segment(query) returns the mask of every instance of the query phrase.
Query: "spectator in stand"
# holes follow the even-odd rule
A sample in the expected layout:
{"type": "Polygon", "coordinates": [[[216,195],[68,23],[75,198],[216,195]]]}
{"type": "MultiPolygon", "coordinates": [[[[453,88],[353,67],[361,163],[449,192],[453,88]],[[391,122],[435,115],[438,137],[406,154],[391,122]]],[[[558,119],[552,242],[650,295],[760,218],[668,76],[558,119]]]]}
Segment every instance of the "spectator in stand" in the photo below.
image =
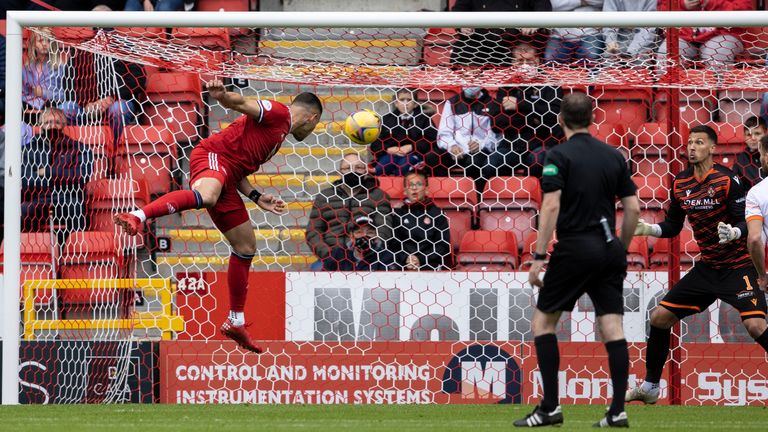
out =
{"type": "MultiPolygon", "coordinates": [[[[743,51],[741,36],[746,29],[735,27],[706,27],[702,28],[679,28],[679,52],[682,58],[689,61],[700,60],[713,70],[718,71],[735,62],[735,57],[743,51]]],[[[705,11],[753,10],[752,0],[659,0],[658,9],[662,11],[668,10],[669,1],[679,1],[679,10],[705,11]]],[[[662,75],[666,72],[667,64],[667,45],[665,40],[659,48],[657,59],[657,74],[662,75]]]]}
{"type": "Polygon", "coordinates": [[[392,112],[385,114],[382,119],[382,125],[380,137],[371,144],[371,151],[375,160],[375,171],[377,176],[386,175],[402,176],[413,167],[424,161],[426,157],[432,158],[433,147],[435,143],[437,132],[432,123],[431,117],[423,112],[421,107],[414,99],[413,92],[408,89],[400,89],[396,91],[392,112]]]}
{"type": "MultiPolygon", "coordinates": [[[[545,58],[546,62],[569,63],[580,61],[594,61],[600,58],[603,48],[603,38],[601,32],[594,28],[553,28],[551,32],[545,51],[545,58]]],[[[603,0],[551,0],[552,10],[564,12],[570,11],[579,12],[594,12],[603,10],[603,0]]]]}
{"type": "Polygon", "coordinates": [[[82,50],[76,50],[69,63],[69,76],[74,82],[74,95],[66,98],[72,102],[65,102],[61,106],[70,122],[81,124],[100,124],[105,117],[113,132],[116,144],[118,143],[125,125],[134,123],[146,89],[146,76],[144,68],[139,64],[116,59],[82,50]]]}
{"type": "Polygon", "coordinates": [[[328,257],[323,260],[322,270],[327,271],[383,271],[391,269],[394,265],[394,256],[386,247],[385,242],[377,236],[377,231],[371,218],[365,215],[358,215],[345,227],[348,234],[343,241],[332,248],[328,257]]]}
{"type": "Polygon", "coordinates": [[[125,3],[125,11],[146,11],[150,12],[155,10],[160,11],[185,11],[184,0],[127,0],[125,3]]]}
{"type": "Polygon", "coordinates": [[[424,174],[417,172],[411,172],[404,177],[404,185],[406,197],[403,205],[395,210],[395,216],[393,220],[393,229],[394,235],[389,249],[395,253],[395,259],[398,267],[407,270],[445,270],[450,268],[451,262],[451,249],[449,223],[445,213],[427,197],[428,181],[424,174]]]}
{"type": "Polygon", "coordinates": [[[746,191],[761,181],[765,174],[761,172],[761,166],[759,150],[760,139],[765,135],[768,130],[765,120],[756,116],[752,116],[747,119],[744,124],[744,133],[746,144],[744,151],[736,155],[736,159],[732,170],[738,175],[741,180],[742,187],[746,191]]]}
{"type": "MultiPolygon", "coordinates": [[[[496,28],[461,28],[452,48],[451,63],[464,65],[479,66],[484,65],[507,66],[511,63],[510,47],[520,41],[527,41],[538,47],[543,47],[546,42],[546,35],[535,28],[506,29],[496,28]]],[[[457,0],[451,10],[460,12],[537,11],[541,12],[552,11],[550,0],[457,0]]]]}
{"type": "MultiPolygon", "coordinates": [[[[48,29],[42,28],[39,33],[31,32],[28,39],[22,72],[22,102],[25,109],[30,110],[41,110],[47,106],[57,106],[66,101],[66,90],[64,86],[65,78],[66,54],[63,47],[59,46],[57,42],[49,40],[52,36],[48,29]]],[[[26,117],[26,120],[37,124],[36,116],[26,117]]]]}
{"type": "Polygon", "coordinates": [[[446,151],[453,160],[446,163],[449,167],[453,166],[463,168],[465,176],[475,179],[476,186],[480,192],[488,179],[499,174],[499,170],[511,171],[511,165],[507,163],[505,154],[499,153],[497,147],[501,139],[501,135],[492,129],[493,119],[490,112],[490,107],[493,103],[493,99],[485,89],[478,87],[465,87],[462,92],[446,101],[444,105],[438,130],[438,147],[446,151]]]}
{"type": "Polygon", "coordinates": [[[41,115],[40,134],[34,137],[29,145],[22,148],[22,201],[21,210],[23,231],[38,231],[44,228],[48,220],[49,210],[53,210],[51,225],[63,227],[64,232],[86,229],[84,198],[84,188],[92,172],[93,156],[87,146],[65,135],[64,130],[66,119],[64,113],[56,108],[47,108],[41,115]]]}
{"type": "MultiPolygon", "coordinates": [[[[385,241],[391,239],[391,216],[392,210],[389,198],[377,185],[376,179],[369,174],[368,167],[356,152],[344,156],[339,167],[341,179],[319,193],[315,198],[306,230],[306,240],[313,253],[322,261],[327,258],[334,247],[343,245],[347,234],[346,228],[354,215],[364,214],[371,218],[378,237],[385,241]]],[[[319,271],[319,264],[315,264],[311,269],[319,271]]]]}
{"type": "MultiPolygon", "coordinates": [[[[515,172],[522,171],[526,175],[540,176],[546,149],[554,146],[561,142],[564,135],[557,118],[563,96],[561,87],[545,85],[522,85],[515,87],[503,87],[498,90],[495,101],[491,108],[494,121],[494,128],[504,134],[504,140],[499,145],[499,152],[508,155],[505,159],[515,172]]],[[[540,80],[539,61],[535,48],[526,43],[520,43],[513,48],[513,64],[518,67],[522,79],[525,83],[540,80]]]]}
{"type": "MultiPolygon", "coordinates": [[[[602,28],[605,45],[604,58],[612,63],[616,62],[626,64],[646,64],[657,45],[656,29],[652,28],[602,28]]],[[[656,11],[657,0],[604,0],[603,11],[656,11]]]]}

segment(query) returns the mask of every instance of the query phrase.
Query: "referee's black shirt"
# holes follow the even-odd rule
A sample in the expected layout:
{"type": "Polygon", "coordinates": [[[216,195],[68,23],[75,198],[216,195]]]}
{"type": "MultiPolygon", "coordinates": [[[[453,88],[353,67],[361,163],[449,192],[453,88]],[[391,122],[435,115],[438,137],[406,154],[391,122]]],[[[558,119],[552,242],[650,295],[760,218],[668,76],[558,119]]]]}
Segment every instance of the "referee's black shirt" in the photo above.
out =
{"type": "Polygon", "coordinates": [[[635,195],[637,188],[631,178],[626,160],[618,150],[596,139],[587,133],[577,133],[564,143],[553,148],[547,152],[541,183],[543,193],[562,190],[560,210],[556,226],[557,236],[561,237],[571,234],[602,231],[600,219],[605,217],[613,234],[615,230],[615,204],[617,199],[635,195]]]}

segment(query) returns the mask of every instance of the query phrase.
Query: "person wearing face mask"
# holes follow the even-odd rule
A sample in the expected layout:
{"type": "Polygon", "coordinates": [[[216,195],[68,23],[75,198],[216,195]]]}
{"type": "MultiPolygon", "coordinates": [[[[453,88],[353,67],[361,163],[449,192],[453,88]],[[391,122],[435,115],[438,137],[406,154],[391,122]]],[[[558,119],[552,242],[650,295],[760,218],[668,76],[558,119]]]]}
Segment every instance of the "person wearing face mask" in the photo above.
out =
{"type": "Polygon", "coordinates": [[[21,210],[23,231],[39,231],[44,229],[49,223],[62,229],[64,233],[86,229],[84,198],[84,187],[92,173],[93,156],[88,147],[64,134],[66,119],[64,113],[56,108],[47,108],[41,115],[40,133],[31,140],[30,144],[22,148],[22,199],[21,210]],[[49,221],[49,209],[53,209],[53,220],[49,221]]]}
{"type": "Polygon", "coordinates": [[[385,114],[382,119],[381,133],[378,139],[371,144],[370,149],[375,161],[375,167],[376,175],[401,176],[410,170],[410,168],[431,157],[433,150],[433,144],[436,140],[437,132],[432,123],[430,116],[424,113],[421,107],[415,100],[412,90],[403,88],[396,91],[392,112],[385,114]]]}
{"type": "Polygon", "coordinates": [[[461,93],[451,98],[445,102],[438,129],[438,137],[437,146],[447,152],[452,158],[450,167],[461,167],[464,171],[464,175],[475,179],[477,189],[481,191],[485,183],[490,178],[497,175],[498,168],[505,164],[504,155],[497,151],[497,146],[501,139],[501,135],[493,129],[493,120],[491,111],[493,99],[485,89],[478,87],[465,87],[461,93]]]}
{"type": "Polygon", "coordinates": [[[390,220],[392,211],[389,196],[378,187],[376,179],[369,174],[368,166],[356,152],[343,156],[338,170],[342,177],[323,190],[315,197],[306,230],[306,241],[311,250],[320,259],[309,269],[318,271],[321,267],[321,262],[329,256],[332,249],[346,242],[347,226],[356,214],[364,214],[371,218],[378,237],[387,242],[391,237],[391,225],[390,220]]]}
{"type": "Polygon", "coordinates": [[[376,229],[373,225],[373,219],[365,215],[358,215],[345,227],[348,234],[342,243],[332,248],[328,257],[323,260],[322,270],[327,271],[383,271],[388,270],[394,265],[394,255],[386,249],[385,242],[377,236],[376,229]]]}
{"type": "Polygon", "coordinates": [[[540,176],[546,150],[560,143],[564,137],[563,131],[558,123],[557,116],[560,110],[563,93],[560,87],[545,85],[533,85],[529,83],[539,81],[539,57],[534,47],[526,43],[520,43],[513,48],[513,64],[524,83],[515,87],[503,87],[499,89],[490,110],[494,120],[494,129],[502,133],[505,139],[498,145],[499,153],[506,155],[507,166],[497,175],[513,175],[513,173],[522,171],[524,175],[540,176]]]}
{"type": "Polygon", "coordinates": [[[396,262],[399,267],[405,270],[445,270],[451,267],[450,256],[451,250],[449,222],[444,212],[427,197],[428,181],[426,176],[419,172],[411,172],[404,177],[404,185],[406,198],[403,205],[395,210],[393,221],[394,235],[389,249],[395,253],[396,262]]]}

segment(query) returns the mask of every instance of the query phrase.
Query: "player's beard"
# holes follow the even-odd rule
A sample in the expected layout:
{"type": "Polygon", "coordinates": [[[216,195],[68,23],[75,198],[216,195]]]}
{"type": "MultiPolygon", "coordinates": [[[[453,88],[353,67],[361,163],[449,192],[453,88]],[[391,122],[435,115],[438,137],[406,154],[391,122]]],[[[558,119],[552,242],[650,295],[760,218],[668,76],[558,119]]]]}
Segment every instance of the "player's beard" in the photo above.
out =
{"type": "Polygon", "coordinates": [[[297,141],[302,141],[310,135],[312,131],[305,125],[296,129],[292,134],[297,141]]]}

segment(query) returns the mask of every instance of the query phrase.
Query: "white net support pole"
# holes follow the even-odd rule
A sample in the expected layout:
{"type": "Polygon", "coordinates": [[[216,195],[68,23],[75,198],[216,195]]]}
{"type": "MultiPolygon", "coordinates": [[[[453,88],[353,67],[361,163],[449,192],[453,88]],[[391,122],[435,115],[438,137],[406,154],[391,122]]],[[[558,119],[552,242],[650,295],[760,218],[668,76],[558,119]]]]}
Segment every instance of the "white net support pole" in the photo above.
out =
{"type": "Polygon", "coordinates": [[[2,405],[18,405],[19,387],[19,377],[18,373],[20,333],[19,329],[20,279],[20,243],[21,163],[22,83],[22,37],[20,24],[9,16],[7,23],[6,74],[7,81],[6,110],[5,179],[4,224],[4,266],[3,291],[0,297],[0,338],[2,342],[2,405]]]}

